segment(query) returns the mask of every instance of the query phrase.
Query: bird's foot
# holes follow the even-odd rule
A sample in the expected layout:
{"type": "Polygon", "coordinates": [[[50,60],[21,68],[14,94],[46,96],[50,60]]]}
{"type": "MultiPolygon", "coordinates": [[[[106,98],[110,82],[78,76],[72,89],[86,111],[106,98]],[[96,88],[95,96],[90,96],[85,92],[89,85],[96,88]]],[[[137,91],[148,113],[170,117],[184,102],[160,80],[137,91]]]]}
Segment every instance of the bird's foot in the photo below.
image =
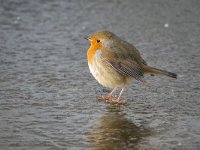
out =
{"type": "Polygon", "coordinates": [[[110,102],[110,104],[116,104],[123,105],[127,105],[128,104],[127,101],[121,98],[114,98],[116,99],[111,99],[110,102]]]}
{"type": "Polygon", "coordinates": [[[98,99],[106,102],[107,103],[114,104],[112,105],[116,104],[127,105],[128,104],[127,101],[121,98],[113,96],[114,95],[108,95],[110,94],[106,95],[105,95],[98,98],[98,99]]]}
{"type": "Polygon", "coordinates": [[[108,102],[113,99],[116,99],[116,97],[112,95],[109,94],[101,96],[97,99],[102,100],[106,102],[108,102]]]}

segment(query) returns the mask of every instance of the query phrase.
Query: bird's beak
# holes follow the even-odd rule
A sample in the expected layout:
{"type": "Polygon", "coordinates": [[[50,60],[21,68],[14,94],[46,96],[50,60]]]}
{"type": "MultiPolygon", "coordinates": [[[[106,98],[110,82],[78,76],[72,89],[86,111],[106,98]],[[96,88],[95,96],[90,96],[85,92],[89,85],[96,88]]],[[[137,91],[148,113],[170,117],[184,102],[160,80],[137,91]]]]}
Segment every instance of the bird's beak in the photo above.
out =
{"type": "Polygon", "coordinates": [[[86,36],[83,38],[90,41],[90,38],[86,36]]]}

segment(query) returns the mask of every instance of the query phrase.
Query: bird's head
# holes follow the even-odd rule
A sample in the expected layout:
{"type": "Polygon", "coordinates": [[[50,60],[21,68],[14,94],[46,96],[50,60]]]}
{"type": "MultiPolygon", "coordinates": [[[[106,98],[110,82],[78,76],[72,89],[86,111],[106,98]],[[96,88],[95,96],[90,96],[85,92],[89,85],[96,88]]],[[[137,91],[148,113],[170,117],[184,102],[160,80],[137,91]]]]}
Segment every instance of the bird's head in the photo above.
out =
{"type": "Polygon", "coordinates": [[[105,47],[109,47],[113,42],[114,38],[116,37],[115,34],[111,33],[113,32],[105,31],[100,31],[96,32],[87,38],[85,39],[88,39],[90,42],[92,47],[93,46],[97,48],[105,47]]]}

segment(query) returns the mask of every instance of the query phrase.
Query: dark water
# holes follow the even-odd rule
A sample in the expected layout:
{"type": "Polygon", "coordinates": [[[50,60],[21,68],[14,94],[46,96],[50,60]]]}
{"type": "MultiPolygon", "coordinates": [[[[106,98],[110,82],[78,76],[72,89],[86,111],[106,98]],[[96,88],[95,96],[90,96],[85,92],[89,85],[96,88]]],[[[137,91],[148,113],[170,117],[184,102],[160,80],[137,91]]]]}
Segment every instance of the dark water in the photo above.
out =
{"type": "Polygon", "coordinates": [[[42,150],[51,149],[70,149],[74,150],[85,149],[160,149],[182,149],[200,149],[200,69],[199,65],[200,59],[200,0],[171,0],[167,1],[149,0],[119,1],[115,0],[105,1],[68,1],[60,0],[56,1],[40,0],[0,0],[0,150],[13,149],[17,150],[26,149],[42,150]],[[113,106],[97,101],[97,97],[108,92],[96,82],[89,72],[87,64],[86,52],[90,44],[82,38],[99,29],[106,29],[112,31],[138,47],[146,61],[151,65],[177,73],[179,76],[177,80],[161,77],[145,77],[149,84],[145,85],[138,83],[129,85],[125,93],[125,98],[129,101],[129,106],[113,106]]]}

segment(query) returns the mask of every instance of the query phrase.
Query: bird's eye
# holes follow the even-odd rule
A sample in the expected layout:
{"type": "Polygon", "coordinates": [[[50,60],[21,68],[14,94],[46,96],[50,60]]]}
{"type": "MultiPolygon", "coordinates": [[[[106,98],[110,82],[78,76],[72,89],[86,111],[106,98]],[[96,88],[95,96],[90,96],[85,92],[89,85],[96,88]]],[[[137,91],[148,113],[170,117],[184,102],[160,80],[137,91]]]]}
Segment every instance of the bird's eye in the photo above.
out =
{"type": "Polygon", "coordinates": [[[99,41],[101,40],[97,40],[97,43],[101,42],[99,41]]]}

